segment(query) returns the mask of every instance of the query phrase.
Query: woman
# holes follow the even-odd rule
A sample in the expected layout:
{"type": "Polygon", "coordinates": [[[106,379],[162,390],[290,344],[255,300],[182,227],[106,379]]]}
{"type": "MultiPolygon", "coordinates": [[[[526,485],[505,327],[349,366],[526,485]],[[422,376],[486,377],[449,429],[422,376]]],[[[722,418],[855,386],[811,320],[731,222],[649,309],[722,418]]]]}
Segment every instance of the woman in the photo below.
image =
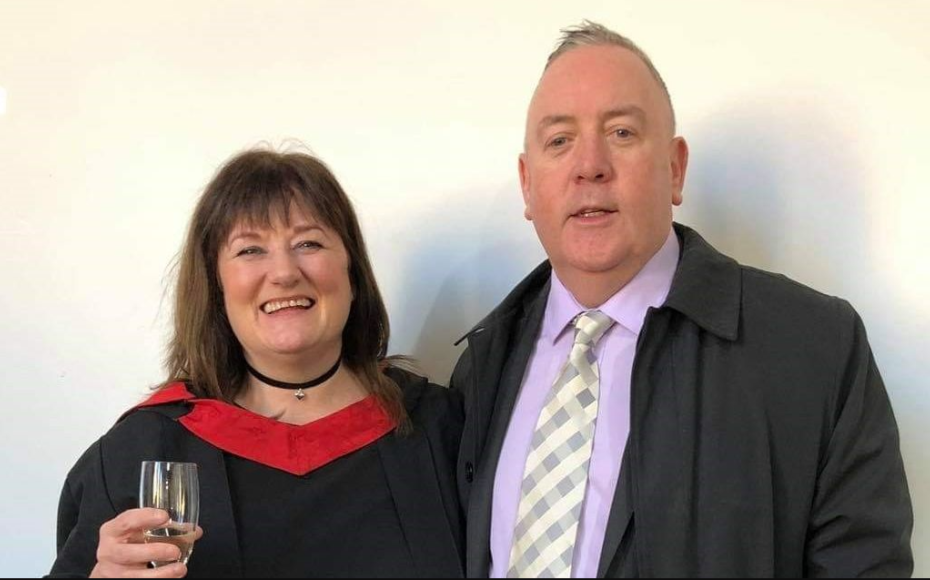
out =
{"type": "Polygon", "coordinates": [[[129,413],[85,453],[66,479],[59,510],[58,556],[50,575],[182,577],[186,576],[462,576],[462,518],[454,483],[455,461],[462,422],[461,403],[453,393],[392,366],[386,357],[389,324],[354,211],[336,179],[321,162],[305,154],[252,151],[233,158],[210,183],[197,206],[179,263],[174,331],[167,360],[168,380],[151,398],[129,413]],[[142,530],[165,524],[166,512],[137,508],[140,462],[152,459],[195,462],[200,470],[202,534],[188,563],[148,569],[147,562],[177,559],[179,551],[169,544],[140,544],[142,530]]]}

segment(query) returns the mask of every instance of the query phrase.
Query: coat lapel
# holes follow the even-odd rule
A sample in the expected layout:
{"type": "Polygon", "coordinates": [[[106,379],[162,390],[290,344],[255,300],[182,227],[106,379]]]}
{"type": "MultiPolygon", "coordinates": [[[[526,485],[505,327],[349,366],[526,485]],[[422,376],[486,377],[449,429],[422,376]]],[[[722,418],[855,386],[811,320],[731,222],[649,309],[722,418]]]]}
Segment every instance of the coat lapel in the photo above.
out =
{"type": "Polygon", "coordinates": [[[635,514],[636,528],[633,539],[637,570],[644,576],[676,575],[675,571],[698,569],[678,566],[681,562],[692,560],[697,555],[689,549],[694,533],[691,492],[693,488],[687,483],[693,471],[690,441],[694,441],[685,417],[693,416],[693,406],[687,402],[698,396],[693,387],[677,380],[677,369],[694,363],[676,359],[675,352],[680,350],[679,330],[674,323],[674,313],[665,307],[651,312],[643,329],[634,364],[631,392],[631,437],[628,443],[631,501],[635,514]],[[657,546],[676,546],[676,550],[664,551],[657,546]],[[656,542],[659,538],[667,539],[668,543],[656,542]],[[662,537],[660,531],[669,533],[662,537]]]}
{"type": "Polygon", "coordinates": [[[470,486],[467,503],[466,574],[469,578],[487,577],[489,569],[490,495],[494,479],[489,480],[485,465],[489,464],[488,441],[488,432],[496,419],[493,412],[496,396],[501,386],[499,383],[508,345],[508,338],[502,333],[482,331],[469,337],[468,350],[474,353],[474,359],[484,361],[481,367],[474,368],[475,407],[471,412],[472,420],[466,422],[466,434],[463,438],[463,448],[474,446],[474,456],[480,458],[475,480],[470,486]],[[491,417],[486,424],[482,417],[491,417]]]}
{"type": "Polygon", "coordinates": [[[462,577],[462,558],[456,547],[455,536],[446,517],[440,491],[434,476],[435,471],[431,448],[425,434],[418,430],[406,437],[389,435],[378,441],[377,446],[410,554],[420,577],[462,577]]]}
{"type": "MultiPolygon", "coordinates": [[[[523,318],[516,325],[517,343],[513,344],[503,332],[490,330],[476,336],[470,341],[469,348],[478,348],[479,352],[501,348],[505,354],[501,359],[503,366],[502,370],[486,369],[478,375],[478,390],[497,384],[496,399],[486,442],[483,449],[468,507],[468,577],[487,577],[490,566],[490,533],[493,490],[498,461],[517,396],[520,390],[527,366],[541,328],[550,288],[548,283],[530,307],[523,318]],[[483,344],[487,340],[504,340],[506,344],[490,345],[483,344]]],[[[505,322],[502,327],[506,328],[511,326],[505,322]]]]}
{"type": "Polygon", "coordinates": [[[606,576],[609,569],[619,554],[621,544],[630,526],[633,514],[631,487],[632,475],[629,466],[630,462],[628,453],[624,453],[620,474],[614,496],[608,521],[598,568],[597,576],[602,578],[606,576]]]}
{"type": "MultiPolygon", "coordinates": [[[[635,511],[636,499],[655,492],[661,486],[658,482],[680,482],[682,473],[688,472],[689,465],[682,460],[682,450],[678,436],[684,427],[679,421],[681,413],[661,414],[661,410],[671,409],[681,411],[683,393],[675,384],[672,370],[672,349],[660,346],[674,343],[678,340],[670,326],[670,312],[666,309],[650,309],[641,333],[635,357],[631,383],[630,420],[631,428],[610,513],[597,574],[602,577],[619,564],[628,569],[632,564],[641,571],[649,570],[649,561],[616,562],[618,556],[645,558],[646,549],[620,555],[624,535],[634,533],[634,541],[641,543],[649,530],[629,530],[635,511]],[[654,438],[645,425],[664,425],[669,432],[654,438]],[[635,482],[655,476],[660,477],[643,490],[637,488],[635,482]],[[655,440],[661,441],[661,451],[652,447],[655,440]]],[[[683,490],[681,485],[672,485],[673,494],[683,490]]],[[[646,515],[636,513],[636,519],[642,522],[646,515]]],[[[667,507],[671,509],[679,501],[672,501],[667,507]]]]}

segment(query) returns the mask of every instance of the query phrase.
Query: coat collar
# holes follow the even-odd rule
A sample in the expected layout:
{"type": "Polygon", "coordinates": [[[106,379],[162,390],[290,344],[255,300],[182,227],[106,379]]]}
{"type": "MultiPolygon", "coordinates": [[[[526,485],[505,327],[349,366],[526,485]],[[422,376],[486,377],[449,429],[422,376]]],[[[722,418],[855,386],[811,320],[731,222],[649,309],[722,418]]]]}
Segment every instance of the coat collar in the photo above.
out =
{"type": "MultiPolygon", "coordinates": [[[[663,306],[680,312],[705,330],[727,340],[737,340],[742,288],[740,266],[735,260],[719,252],[694,230],[676,222],[673,226],[681,246],[680,258],[669,294],[663,306]]],[[[540,265],[511,291],[509,295],[484,319],[456,343],[456,345],[470,337],[501,324],[508,324],[513,317],[522,313],[526,308],[546,287],[550,280],[552,271],[551,264],[547,261],[540,265]]]]}
{"type": "Polygon", "coordinates": [[[705,330],[733,342],[737,337],[742,296],[741,268],[735,260],[719,252],[694,230],[676,223],[674,227],[681,243],[681,256],[669,295],[664,306],[680,312],[705,330]]]}

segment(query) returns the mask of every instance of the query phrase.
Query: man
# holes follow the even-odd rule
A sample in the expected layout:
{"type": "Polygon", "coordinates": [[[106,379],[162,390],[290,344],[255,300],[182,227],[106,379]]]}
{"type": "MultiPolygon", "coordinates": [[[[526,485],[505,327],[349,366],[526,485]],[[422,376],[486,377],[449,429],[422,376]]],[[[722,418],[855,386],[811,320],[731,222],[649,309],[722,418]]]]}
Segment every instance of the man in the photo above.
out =
{"type": "Polygon", "coordinates": [[[527,213],[549,258],[466,337],[469,343],[454,372],[451,386],[464,392],[468,417],[459,463],[462,500],[468,502],[468,574],[473,577],[706,576],[807,576],[908,575],[913,571],[910,544],[912,513],[894,417],[858,315],[845,301],[823,295],[780,276],[742,266],[714,250],[694,231],[672,222],[672,206],[681,204],[688,158],[687,144],[677,136],[669,92],[647,56],[628,39],[588,21],[567,31],[548,63],[530,104],[519,171],[527,213]]]}

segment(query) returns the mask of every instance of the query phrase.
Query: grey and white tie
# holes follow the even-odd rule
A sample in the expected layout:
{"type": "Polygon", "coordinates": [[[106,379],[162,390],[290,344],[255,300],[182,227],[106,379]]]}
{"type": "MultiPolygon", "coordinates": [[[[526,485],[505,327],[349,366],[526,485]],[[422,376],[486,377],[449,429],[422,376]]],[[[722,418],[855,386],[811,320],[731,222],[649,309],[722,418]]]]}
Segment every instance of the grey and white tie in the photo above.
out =
{"type": "Polygon", "coordinates": [[[613,320],[599,311],[588,311],[575,318],[575,340],[567,362],[551,389],[537,423],[525,467],[508,574],[509,578],[570,578],[575,544],[585,493],[598,409],[599,369],[592,349],[613,324],[613,320]]]}

